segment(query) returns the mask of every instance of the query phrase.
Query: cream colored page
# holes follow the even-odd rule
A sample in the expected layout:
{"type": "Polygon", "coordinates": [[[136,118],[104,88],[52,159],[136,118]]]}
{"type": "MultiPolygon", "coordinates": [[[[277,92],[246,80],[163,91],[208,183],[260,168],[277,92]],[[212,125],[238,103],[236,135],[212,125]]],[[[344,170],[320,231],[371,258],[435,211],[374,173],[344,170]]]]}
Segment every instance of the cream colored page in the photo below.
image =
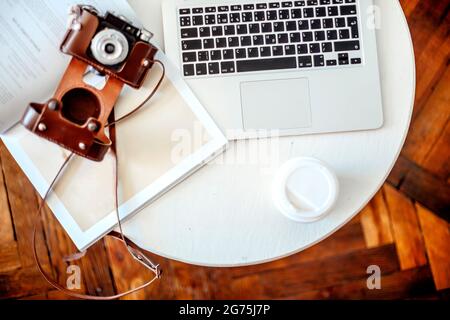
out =
{"type": "MultiPolygon", "coordinates": [[[[207,135],[205,130],[201,125],[187,103],[167,77],[163,82],[161,88],[146,107],[135,116],[118,126],[117,131],[117,137],[119,160],[119,168],[122,191],[122,201],[128,201],[134,195],[139,192],[178,164],[189,155],[195,152],[210,141],[211,137],[207,135]],[[182,142],[185,147],[182,154],[176,153],[182,142]]],[[[137,101],[142,101],[155,85],[160,75],[160,66],[155,66],[151,72],[150,79],[140,91],[130,89],[120,98],[117,109],[118,118],[135,107],[137,101]]]]}

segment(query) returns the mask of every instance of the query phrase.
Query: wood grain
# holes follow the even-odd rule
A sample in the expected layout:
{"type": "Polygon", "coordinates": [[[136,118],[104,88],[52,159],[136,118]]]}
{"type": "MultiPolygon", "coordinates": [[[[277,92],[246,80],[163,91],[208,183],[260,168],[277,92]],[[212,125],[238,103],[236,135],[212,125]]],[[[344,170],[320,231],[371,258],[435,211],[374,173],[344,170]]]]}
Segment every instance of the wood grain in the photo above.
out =
{"type": "Polygon", "coordinates": [[[416,205],[420,222],[422,228],[431,268],[436,286],[438,290],[450,288],[450,261],[449,257],[450,249],[450,224],[443,220],[437,217],[431,212],[420,205],[416,205]]]}
{"type": "Polygon", "coordinates": [[[361,223],[364,233],[366,244],[368,248],[376,247],[381,245],[393,243],[394,241],[391,228],[389,212],[386,203],[384,193],[384,189],[381,189],[363,210],[360,215],[361,219],[361,223]]]}
{"type": "Polygon", "coordinates": [[[393,232],[401,268],[403,270],[419,267],[427,264],[425,248],[419,224],[414,205],[411,201],[394,188],[387,185],[384,189],[385,190],[388,207],[390,212],[393,232]]]}

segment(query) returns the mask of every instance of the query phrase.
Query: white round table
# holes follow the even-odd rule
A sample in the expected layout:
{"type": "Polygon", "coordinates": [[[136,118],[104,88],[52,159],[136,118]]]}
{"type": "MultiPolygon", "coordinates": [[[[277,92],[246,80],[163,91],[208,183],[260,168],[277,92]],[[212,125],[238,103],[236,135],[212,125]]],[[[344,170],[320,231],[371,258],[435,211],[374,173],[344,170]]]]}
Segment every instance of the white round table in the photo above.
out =
{"type": "MultiPolygon", "coordinates": [[[[134,217],[125,224],[125,234],[143,248],[161,256],[193,264],[208,266],[240,266],[261,263],[284,257],[303,250],[327,237],[345,224],[362,209],[382,185],[398,157],[406,136],[412,113],[415,89],[415,65],[411,38],[405,17],[397,0],[374,0],[380,12],[380,28],[377,32],[385,122],[381,130],[280,138],[274,143],[276,151],[271,152],[272,160],[269,164],[267,157],[258,162],[253,161],[243,162],[235,158],[247,150],[271,141],[250,141],[232,142],[230,148],[220,160],[206,166],[134,217]],[[271,186],[275,169],[289,159],[298,156],[314,157],[322,160],[335,170],[340,184],[340,194],[335,207],[323,220],[309,224],[303,224],[291,221],[276,210],[271,198],[271,186]]],[[[149,27],[160,34],[159,1],[150,3],[140,0],[129,1],[144,21],[153,21],[149,27]]]]}

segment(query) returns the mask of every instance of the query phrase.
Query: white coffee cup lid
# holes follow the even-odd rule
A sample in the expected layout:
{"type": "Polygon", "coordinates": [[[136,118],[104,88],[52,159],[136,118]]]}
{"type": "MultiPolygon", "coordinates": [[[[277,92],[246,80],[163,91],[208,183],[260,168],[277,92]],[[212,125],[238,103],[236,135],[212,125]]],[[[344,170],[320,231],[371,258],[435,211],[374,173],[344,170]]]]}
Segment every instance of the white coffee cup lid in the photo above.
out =
{"type": "Polygon", "coordinates": [[[312,222],[318,220],[328,213],[335,203],[337,199],[339,187],[337,177],[329,167],[323,162],[317,159],[303,157],[289,160],[279,169],[274,180],[273,189],[273,200],[279,211],[292,220],[300,222],[312,222]]]}

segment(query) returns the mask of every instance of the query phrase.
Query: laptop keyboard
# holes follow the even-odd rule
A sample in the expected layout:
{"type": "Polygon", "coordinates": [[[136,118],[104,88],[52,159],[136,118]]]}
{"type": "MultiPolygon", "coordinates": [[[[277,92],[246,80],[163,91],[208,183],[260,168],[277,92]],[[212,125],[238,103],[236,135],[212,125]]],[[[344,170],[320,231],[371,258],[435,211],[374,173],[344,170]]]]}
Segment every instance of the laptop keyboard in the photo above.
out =
{"type": "Polygon", "coordinates": [[[181,42],[181,56],[184,77],[188,77],[235,74],[261,71],[295,69],[320,69],[362,64],[362,55],[359,24],[358,4],[356,0],[306,0],[304,1],[276,1],[244,4],[185,7],[178,8],[179,29],[181,42]]]}

